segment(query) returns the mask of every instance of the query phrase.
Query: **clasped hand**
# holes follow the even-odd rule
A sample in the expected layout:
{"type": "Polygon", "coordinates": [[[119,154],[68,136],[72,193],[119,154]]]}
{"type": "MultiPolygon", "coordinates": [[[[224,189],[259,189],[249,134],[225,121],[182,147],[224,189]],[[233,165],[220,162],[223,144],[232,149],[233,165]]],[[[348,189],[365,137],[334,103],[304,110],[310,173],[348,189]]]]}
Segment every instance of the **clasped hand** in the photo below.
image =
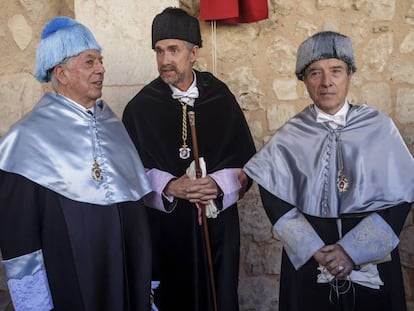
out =
{"type": "Polygon", "coordinates": [[[184,199],[197,204],[207,204],[211,200],[217,198],[219,191],[218,187],[216,183],[212,177],[208,176],[195,179],[190,179],[187,175],[183,175],[177,179],[170,181],[166,188],[164,192],[169,196],[173,196],[180,199],[184,199]]]}
{"type": "Polygon", "coordinates": [[[344,279],[353,271],[354,263],[342,247],[341,245],[337,244],[333,244],[331,245],[327,245],[323,247],[316,252],[313,257],[319,264],[327,269],[329,273],[337,279],[344,279]]]}

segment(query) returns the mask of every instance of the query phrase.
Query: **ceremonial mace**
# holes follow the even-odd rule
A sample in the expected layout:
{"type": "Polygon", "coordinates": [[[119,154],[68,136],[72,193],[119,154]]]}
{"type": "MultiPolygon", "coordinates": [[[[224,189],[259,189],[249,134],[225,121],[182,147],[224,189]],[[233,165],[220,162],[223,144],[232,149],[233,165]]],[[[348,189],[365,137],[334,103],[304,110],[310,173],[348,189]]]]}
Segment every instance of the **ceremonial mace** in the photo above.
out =
{"type": "MultiPolygon", "coordinates": [[[[202,224],[206,249],[210,282],[213,304],[214,311],[217,311],[216,291],[215,288],[214,274],[209,236],[207,218],[205,211],[205,206],[202,204],[197,204],[200,209],[201,207],[202,220],[202,224]]],[[[202,174],[200,166],[199,157],[197,138],[195,123],[195,112],[193,111],[188,112],[191,133],[192,137],[192,145],[194,160],[195,164],[196,178],[201,178],[202,174]]]]}

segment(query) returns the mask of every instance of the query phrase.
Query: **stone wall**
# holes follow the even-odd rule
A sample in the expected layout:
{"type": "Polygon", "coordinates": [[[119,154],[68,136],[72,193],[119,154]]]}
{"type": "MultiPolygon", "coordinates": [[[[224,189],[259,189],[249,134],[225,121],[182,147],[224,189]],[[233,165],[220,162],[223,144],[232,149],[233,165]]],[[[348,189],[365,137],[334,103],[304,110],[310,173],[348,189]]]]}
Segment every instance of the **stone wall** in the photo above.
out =
{"type": "MultiPolygon", "coordinates": [[[[296,47],[307,37],[320,30],[336,30],[348,35],[353,40],[358,71],[354,76],[349,97],[352,103],[367,103],[387,113],[393,118],[413,153],[414,146],[414,0],[269,0],[269,19],[257,23],[238,25],[217,25],[216,41],[213,42],[210,22],[201,22],[204,46],[197,64],[198,69],[213,71],[221,79],[227,83],[238,99],[249,123],[258,149],[264,144],[278,127],[309,103],[305,88],[294,76],[296,47]],[[215,70],[212,66],[213,54],[218,62],[215,70]],[[213,53],[212,46],[217,47],[213,53]]],[[[150,48],[150,27],[153,16],[167,6],[180,6],[197,15],[198,11],[198,1],[189,0],[173,1],[119,0],[115,1],[91,0],[4,0],[0,14],[0,137],[17,120],[30,109],[49,87],[38,83],[33,79],[35,50],[44,23],[55,15],[68,15],[76,18],[90,27],[103,47],[106,71],[104,97],[119,115],[127,102],[142,86],[156,76],[155,58],[150,48]]],[[[240,203],[242,239],[240,281],[240,304],[243,311],[264,311],[277,310],[281,244],[272,233],[271,226],[262,209],[256,185],[240,203]]],[[[400,246],[407,299],[410,311],[414,311],[414,217],[411,212],[402,233],[400,246]]],[[[4,311],[9,303],[4,276],[0,276],[0,311],[4,311]]]]}

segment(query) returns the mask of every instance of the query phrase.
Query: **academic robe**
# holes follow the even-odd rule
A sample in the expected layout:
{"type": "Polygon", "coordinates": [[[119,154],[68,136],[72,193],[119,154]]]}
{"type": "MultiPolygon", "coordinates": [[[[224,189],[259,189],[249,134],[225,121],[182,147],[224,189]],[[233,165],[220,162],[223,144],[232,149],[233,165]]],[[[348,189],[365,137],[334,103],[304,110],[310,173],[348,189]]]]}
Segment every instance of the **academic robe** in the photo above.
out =
{"type": "Polygon", "coordinates": [[[150,310],[150,287],[151,249],[146,211],[142,204],[142,199],[151,189],[138,155],[123,125],[104,101],[97,101],[93,116],[82,107],[60,95],[47,93],[31,111],[11,128],[0,141],[0,246],[11,296],[16,310],[95,311],[125,311],[150,310]],[[93,156],[101,169],[98,180],[93,179],[93,156]]]}
{"type": "Polygon", "coordinates": [[[98,311],[149,310],[150,283],[151,279],[148,270],[151,265],[150,254],[150,244],[146,214],[141,202],[124,202],[106,206],[79,202],[68,199],[17,174],[0,171],[0,206],[2,218],[0,222],[0,242],[3,260],[7,260],[42,249],[47,276],[55,311],[98,311]]]}
{"type": "Polygon", "coordinates": [[[367,310],[400,311],[406,310],[403,284],[397,244],[399,235],[414,198],[414,161],[396,127],[390,118],[377,110],[366,105],[349,107],[345,126],[332,129],[327,123],[317,123],[314,105],[310,105],[280,128],[271,139],[244,167],[247,174],[259,184],[264,208],[284,246],[282,258],[279,301],[279,311],[326,310],[360,311],[367,310]],[[346,283],[340,290],[348,293],[339,295],[328,283],[317,283],[319,271],[317,262],[311,257],[321,246],[340,243],[357,265],[379,262],[377,266],[380,277],[384,284],[375,289],[363,286],[353,281],[346,283]],[[347,180],[346,191],[340,191],[337,183],[338,171],[342,168],[347,180]],[[391,257],[384,260],[390,253],[391,257]]]}
{"type": "MultiPolygon", "coordinates": [[[[391,311],[407,311],[398,247],[391,252],[392,261],[378,264],[379,273],[384,285],[377,289],[373,289],[354,283],[354,288],[349,291],[347,295],[341,295],[341,303],[337,302],[335,293],[328,283],[320,284],[316,282],[318,274],[318,264],[312,257],[296,271],[285,250],[282,253],[279,299],[279,311],[335,311],[339,310],[348,311],[363,311],[368,310],[391,311]]],[[[336,219],[323,218],[306,215],[306,218],[322,239],[326,245],[336,243],[339,239],[338,229],[336,219]]],[[[263,206],[273,226],[282,215],[294,207],[278,198],[259,185],[263,206]]],[[[396,234],[400,234],[405,219],[410,209],[411,204],[404,203],[380,212],[381,216],[389,222],[396,234]]],[[[360,222],[363,216],[352,215],[342,217],[342,235],[346,234],[360,222]]]]}
{"type": "MultiPolygon", "coordinates": [[[[160,286],[155,292],[155,304],[161,311],[176,310],[186,310],[191,311],[212,310],[211,304],[206,257],[202,229],[198,223],[197,208],[186,200],[179,200],[173,212],[165,212],[153,209],[149,209],[153,246],[153,280],[160,280],[160,286]]],[[[186,108],[195,111],[196,126],[198,139],[199,154],[205,159],[208,173],[227,168],[241,168],[256,151],[249,129],[242,112],[234,97],[225,84],[209,73],[195,71],[199,96],[195,101],[194,108],[186,108]]],[[[128,104],[124,112],[123,121],[140,154],[145,167],[149,169],[154,168],[168,172],[177,177],[182,176],[193,159],[193,154],[187,159],[180,159],[178,150],[182,144],[182,108],[178,100],[173,99],[171,88],[158,77],[141,90],[128,104]]],[[[238,282],[240,237],[237,205],[235,204],[220,213],[217,218],[208,219],[208,223],[216,286],[218,309],[227,311],[238,310],[238,297],[237,292],[238,282]]],[[[189,127],[187,144],[192,147],[190,127],[189,127]]]]}

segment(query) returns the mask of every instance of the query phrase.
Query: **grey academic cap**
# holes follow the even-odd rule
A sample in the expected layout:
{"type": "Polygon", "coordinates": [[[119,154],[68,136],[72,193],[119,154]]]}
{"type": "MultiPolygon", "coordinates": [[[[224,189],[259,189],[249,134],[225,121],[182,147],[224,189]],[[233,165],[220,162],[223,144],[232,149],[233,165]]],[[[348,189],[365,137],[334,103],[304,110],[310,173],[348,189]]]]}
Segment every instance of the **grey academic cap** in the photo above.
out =
{"type": "Polygon", "coordinates": [[[313,62],[329,58],[337,58],[347,63],[351,72],[355,72],[357,68],[356,68],[352,45],[351,41],[347,36],[331,31],[324,31],[315,34],[304,41],[299,47],[297,53],[297,58],[295,74],[299,80],[303,80],[306,68],[313,62]]]}

